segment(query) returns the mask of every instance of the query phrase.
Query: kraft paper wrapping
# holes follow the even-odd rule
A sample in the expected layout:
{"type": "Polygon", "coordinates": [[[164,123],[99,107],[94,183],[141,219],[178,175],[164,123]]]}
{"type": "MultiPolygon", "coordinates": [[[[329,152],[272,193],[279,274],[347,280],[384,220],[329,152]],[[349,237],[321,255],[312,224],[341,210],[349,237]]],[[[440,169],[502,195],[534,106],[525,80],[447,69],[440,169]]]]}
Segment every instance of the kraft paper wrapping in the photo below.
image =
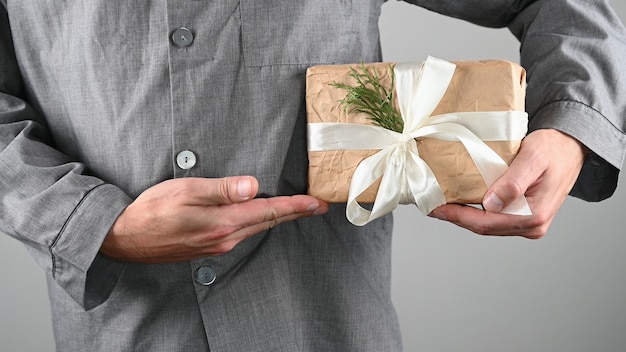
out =
{"type": "MultiPolygon", "coordinates": [[[[517,64],[501,60],[484,60],[482,61],[460,61],[454,62],[457,66],[451,82],[444,96],[431,116],[453,112],[524,111],[525,93],[525,70],[517,64]]],[[[420,157],[429,165],[444,193],[447,203],[477,204],[481,202],[487,188],[476,166],[461,142],[440,140],[432,138],[420,138],[416,141],[420,157]]],[[[345,97],[347,91],[328,85],[334,81],[356,86],[354,79],[349,76],[350,68],[359,65],[329,65],[309,67],[306,77],[306,106],[308,123],[330,122],[372,124],[366,114],[346,113],[344,107],[339,105],[339,101],[345,97]]],[[[341,203],[347,201],[352,174],[361,161],[377,152],[379,150],[334,150],[332,151],[309,151],[309,185],[308,194],[329,202],[341,203]]],[[[509,165],[520,147],[521,140],[487,141],[485,143],[495,151],[509,165]]],[[[376,71],[383,86],[391,87],[390,67],[394,67],[396,63],[373,63],[365,65],[367,69],[376,71]]],[[[373,203],[379,184],[375,184],[357,198],[360,203],[373,203]]]]}

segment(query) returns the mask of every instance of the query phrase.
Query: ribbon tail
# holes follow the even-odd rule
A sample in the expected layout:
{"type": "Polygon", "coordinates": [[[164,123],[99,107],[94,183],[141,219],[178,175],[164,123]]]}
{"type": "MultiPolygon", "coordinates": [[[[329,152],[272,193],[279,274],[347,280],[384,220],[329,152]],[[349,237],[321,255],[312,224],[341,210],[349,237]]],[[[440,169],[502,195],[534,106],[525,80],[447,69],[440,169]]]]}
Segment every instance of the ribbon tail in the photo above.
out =
{"type": "Polygon", "coordinates": [[[532,215],[532,212],[525,196],[521,196],[512,203],[507,206],[501,210],[501,213],[513,215],[527,216],[532,215]]]}
{"type": "MultiPolygon", "coordinates": [[[[442,123],[441,124],[428,126],[422,129],[423,135],[438,136],[438,135],[452,137],[462,142],[478,169],[488,189],[494,184],[498,178],[502,176],[508,167],[504,160],[473,133],[463,126],[458,124],[442,123]]],[[[530,215],[532,214],[524,195],[505,208],[501,212],[508,214],[519,215],[530,215]]]]}
{"type": "Polygon", "coordinates": [[[394,150],[388,147],[364,160],[358,165],[353,174],[349,191],[346,209],[346,216],[349,221],[355,225],[359,226],[363,226],[371,221],[371,212],[361,206],[357,201],[357,197],[370,187],[373,184],[384,174],[388,161],[388,155],[394,150]]]}
{"type": "Polygon", "coordinates": [[[405,181],[403,176],[405,173],[403,165],[396,165],[392,162],[388,162],[379,187],[372,210],[369,217],[368,222],[372,221],[383,216],[396,208],[400,201],[402,193],[402,188],[405,181]]]}
{"type": "Polygon", "coordinates": [[[406,163],[407,177],[408,186],[412,194],[414,202],[418,208],[424,215],[428,215],[433,210],[437,207],[446,203],[445,196],[432,171],[423,159],[419,158],[416,146],[415,150],[410,152],[408,158],[413,159],[406,163]]]}
{"type": "MultiPolygon", "coordinates": [[[[481,153],[477,153],[480,149],[475,144],[485,144],[481,141],[470,141],[465,138],[459,138],[466,147],[470,155],[474,161],[482,176],[486,184],[487,188],[491,187],[504,173],[507,170],[508,166],[500,156],[487,146],[484,149],[481,153]]],[[[501,213],[515,215],[532,215],[532,212],[527,202],[526,198],[522,195],[512,203],[508,205],[500,211],[501,213]]]]}

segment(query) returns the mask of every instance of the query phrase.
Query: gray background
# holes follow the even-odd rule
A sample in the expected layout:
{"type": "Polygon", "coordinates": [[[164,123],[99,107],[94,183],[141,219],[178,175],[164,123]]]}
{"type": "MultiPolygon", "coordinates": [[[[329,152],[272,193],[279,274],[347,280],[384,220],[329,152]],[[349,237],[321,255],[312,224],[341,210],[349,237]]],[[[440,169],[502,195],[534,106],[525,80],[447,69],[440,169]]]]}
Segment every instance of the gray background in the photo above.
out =
{"type": "MultiPolygon", "coordinates": [[[[394,249],[393,295],[401,322],[406,351],[465,352],[481,351],[588,352],[626,352],[626,239],[621,220],[626,204],[626,176],[622,175],[615,196],[601,203],[587,203],[569,197],[543,240],[533,241],[516,238],[489,238],[477,236],[447,223],[424,217],[412,206],[402,206],[397,210],[394,249]]],[[[422,61],[428,54],[447,60],[499,58],[518,61],[518,43],[506,29],[486,29],[437,15],[404,3],[392,1],[384,5],[381,26],[384,60],[389,61],[422,61]]],[[[20,243],[6,236],[0,236],[0,351],[54,351],[45,277],[20,243]]],[[[622,0],[612,4],[622,19],[626,21],[626,3],[622,0]]]]}

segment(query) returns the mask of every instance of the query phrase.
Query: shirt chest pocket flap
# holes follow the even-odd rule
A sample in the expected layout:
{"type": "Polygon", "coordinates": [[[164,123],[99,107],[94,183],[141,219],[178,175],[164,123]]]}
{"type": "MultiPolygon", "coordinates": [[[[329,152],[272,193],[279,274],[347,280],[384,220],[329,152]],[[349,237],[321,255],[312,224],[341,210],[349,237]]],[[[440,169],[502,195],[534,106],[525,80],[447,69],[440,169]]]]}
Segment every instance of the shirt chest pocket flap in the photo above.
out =
{"type": "Polygon", "coordinates": [[[350,52],[351,41],[356,31],[352,14],[352,0],[241,0],[242,37],[245,62],[247,66],[287,65],[332,63],[339,62],[350,52]]]}

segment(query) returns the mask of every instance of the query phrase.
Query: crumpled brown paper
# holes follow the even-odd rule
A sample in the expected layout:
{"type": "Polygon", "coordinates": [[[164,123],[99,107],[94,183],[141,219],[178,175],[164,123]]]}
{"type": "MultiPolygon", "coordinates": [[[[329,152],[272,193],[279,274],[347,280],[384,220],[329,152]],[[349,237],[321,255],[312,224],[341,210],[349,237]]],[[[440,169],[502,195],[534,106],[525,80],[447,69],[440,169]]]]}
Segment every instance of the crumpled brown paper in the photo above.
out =
{"type": "MultiPolygon", "coordinates": [[[[432,115],[454,112],[499,111],[524,111],[525,89],[525,70],[517,64],[502,60],[484,60],[480,61],[460,61],[454,62],[457,66],[452,80],[444,96],[432,115]]],[[[477,168],[461,142],[440,140],[432,138],[421,138],[416,141],[421,158],[429,165],[443,191],[448,203],[476,204],[481,202],[487,188],[477,168]]],[[[357,84],[349,74],[350,67],[360,66],[356,65],[331,65],[310,67],[307,71],[306,80],[306,106],[308,123],[335,122],[371,124],[367,115],[355,113],[347,114],[338,102],[346,96],[346,91],[329,85],[333,82],[340,82],[352,85],[357,84]]],[[[308,194],[329,202],[346,202],[353,172],[361,161],[371,155],[375,154],[378,150],[338,150],[336,151],[309,151],[309,185],[308,194]]],[[[489,141],[485,142],[509,164],[518,152],[521,140],[510,141],[489,141]]],[[[374,63],[365,65],[368,70],[375,70],[380,78],[382,86],[391,87],[390,65],[395,67],[395,63],[374,63]]],[[[357,198],[360,203],[371,203],[375,200],[378,184],[375,184],[357,198]]]]}

